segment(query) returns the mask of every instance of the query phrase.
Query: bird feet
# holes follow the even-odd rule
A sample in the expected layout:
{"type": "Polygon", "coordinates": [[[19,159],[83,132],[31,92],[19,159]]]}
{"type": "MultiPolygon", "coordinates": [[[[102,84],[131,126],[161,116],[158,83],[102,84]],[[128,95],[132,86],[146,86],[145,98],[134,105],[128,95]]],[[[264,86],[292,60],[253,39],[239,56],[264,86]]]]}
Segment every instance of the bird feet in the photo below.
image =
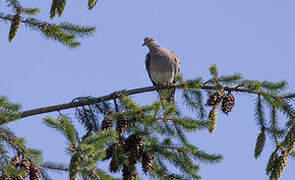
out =
{"type": "Polygon", "coordinates": [[[174,84],[172,83],[166,82],[168,83],[163,84],[159,84],[161,83],[157,84],[157,87],[161,88],[159,89],[164,89],[172,87],[174,84]]]}

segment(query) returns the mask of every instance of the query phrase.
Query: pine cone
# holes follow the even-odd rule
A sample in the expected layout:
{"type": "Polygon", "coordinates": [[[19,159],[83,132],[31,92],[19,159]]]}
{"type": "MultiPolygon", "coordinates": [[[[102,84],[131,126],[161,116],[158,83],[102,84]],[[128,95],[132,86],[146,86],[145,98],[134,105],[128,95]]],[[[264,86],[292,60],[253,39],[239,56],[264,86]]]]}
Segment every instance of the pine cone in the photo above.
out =
{"type": "Polygon", "coordinates": [[[275,150],[271,155],[268,161],[266,169],[266,174],[268,175],[274,168],[277,163],[278,159],[278,157],[277,150],[275,150]]]}
{"type": "Polygon", "coordinates": [[[135,175],[134,170],[135,172],[135,167],[133,166],[127,167],[129,166],[125,165],[123,167],[123,175],[122,173],[123,177],[123,180],[132,180],[132,179],[135,175]]]}
{"type": "Polygon", "coordinates": [[[14,156],[11,160],[10,162],[12,166],[13,166],[17,168],[20,164],[20,160],[19,156],[14,156]]]}
{"type": "Polygon", "coordinates": [[[11,25],[9,33],[9,41],[11,42],[15,37],[19,28],[20,28],[21,21],[21,17],[19,13],[18,13],[16,14],[15,14],[11,23],[11,25]]]}
{"type": "Polygon", "coordinates": [[[106,152],[107,158],[110,157],[112,157],[112,159],[109,165],[109,170],[112,172],[118,172],[120,169],[120,167],[124,160],[122,156],[122,153],[124,153],[122,148],[120,144],[113,144],[111,145],[110,145],[106,152]]]}
{"type": "Polygon", "coordinates": [[[111,129],[113,125],[113,121],[114,119],[112,113],[108,113],[106,117],[103,119],[102,124],[101,130],[110,129],[111,129]]]}
{"type": "Polygon", "coordinates": [[[12,177],[7,173],[5,169],[3,169],[2,172],[2,176],[0,178],[2,180],[12,180],[12,177]]]}
{"type": "Polygon", "coordinates": [[[136,161],[141,158],[142,152],[143,147],[144,139],[135,134],[133,134],[128,137],[124,146],[125,153],[126,152],[130,152],[129,155],[128,159],[130,164],[132,165],[136,164],[136,161]]]}
{"type": "Polygon", "coordinates": [[[217,120],[217,104],[215,107],[214,105],[209,114],[209,119],[208,117],[209,121],[209,132],[212,133],[215,131],[217,120]]]}
{"type": "Polygon", "coordinates": [[[216,93],[211,94],[208,100],[207,101],[207,105],[212,106],[214,106],[221,102],[222,98],[223,98],[222,93],[218,92],[214,92],[216,93]]]}
{"type": "Polygon", "coordinates": [[[118,172],[119,170],[119,168],[121,164],[119,160],[115,158],[112,158],[111,163],[110,161],[109,168],[110,172],[115,173],[113,172],[118,172]]]}
{"type": "Polygon", "coordinates": [[[147,154],[145,151],[142,156],[142,168],[145,173],[146,173],[152,170],[153,166],[153,162],[154,156],[151,154],[147,154]]]}
{"type": "Polygon", "coordinates": [[[8,135],[7,137],[9,142],[13,143],[14,145],[16,142],[15,137],[13,136],[8,135]]]}
{"type": "Polygon", "coordinates": [[[21,168],[24,169],[24,175],[23,176],[19,176],[18,179],[20,180],[24,179],[29,175],[30,171],[30,163],[24,156],[23,158],[20,165],[21,168]]]}
{"type": "Polygon", "coordinates": [[[52,18],[56,15],[57,11],[57,8],[58,4],[56,0],[53,0],[51,6],[50,14],[50,18],[52,18]]]}
{"type": "Polygon", "coordinates": [[[284,141],[283,141],[281,145],[287,148],[287,152],[292,152],[293,148],[295,144],[295,140],[294,142],[295,136],[295,127],[292,127],[287,134],[284,141]]]}
{"type": "Polygon", "coordinates": [[[281,156],[279,157],[278,158],[277,164],[275,166],[271,174],[270,180],[271,179],[273,179],[278,180],[280,177],[282,173],[286,166],[287,160],[287,156],[288,156],[287,152],[283,151],[281,156]]]}
{"type": "Polygon", "coordinates": [[[40,171],[39,167],[35,164],[31,164],[30,168],[29,177],[30,175],[30,180],[40,180],[41,176],[40,173],[40,171]]]}
{"type": "Polygon", "coordinates": [[[179,180],[183,178],[176,174],[168,174],[170,175],[166,176],[167,180],[179,180]]]}
{"type": "Polygon", "coordinates": [[[59,7],[58,5],[57,10],[58,16],[61,16],[63,13],[65,7],[66,1],[67,0],[59,0],[59,7]]]}
{"type": "Polygon", "coordinates": [[[230,91],[228,93],[223,99],[221,108],[224,113],[227,114],[230,112],[231,112],[231,111],[235,104],[235,99],[233,95],[232,95],[230,91]]]}
{"type": "Polygon", "coordinates": [[[88,3],[88,7],[90,11],[93,7],[94,7],[97,2],[97,0],[89,0],[88,3]]]}
{"type": "Polygon", "coordinates": [[[128,119],[125,117],[126,116],[121,114],[119,117],[118,122],[117,120],[117,125],[116,129],[120,137],[121,136],[122,136],[126,129],[128,125],[128,119]]]}
{"type": "Polygon", "coordinates": [[[258,158],[260,155],[264,147],[265,143],[266,136],[265,135],[264,129],[263,128],[257,138],[255,149],[255,153],[254,154],[255,158],[258,158]]]}
{"type": "Polygon", "coordinates": [[[56,14],[57,12],[58,16],[61,16],[65,7],[66,1],[64,0],[53,0],[52,3],[50,13],[50,18],[53,18],[56,14]]]}
{"type": "Polygon", "coordinates": [[[106,150],[106,157],[102,160],[106,160],[109,159],[113,156],[113,152],[114,148],[116,145],[117,144],[113,144],[109,146],[106,150]]]}

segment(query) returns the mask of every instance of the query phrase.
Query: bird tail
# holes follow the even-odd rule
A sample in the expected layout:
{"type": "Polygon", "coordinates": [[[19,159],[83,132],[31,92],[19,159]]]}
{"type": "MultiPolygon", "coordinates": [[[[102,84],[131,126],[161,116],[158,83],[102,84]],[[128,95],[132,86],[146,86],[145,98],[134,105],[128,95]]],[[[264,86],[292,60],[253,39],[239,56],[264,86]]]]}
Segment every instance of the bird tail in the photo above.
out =
{"type": "Polygon", "coordinates": [[[175,88],[171,88],[169,89],[162,89],[158,90],[159,96],[160,94],[160,99],[163,105],[164,104],[168,103],[174,105],[174,100],[175,88]]]}

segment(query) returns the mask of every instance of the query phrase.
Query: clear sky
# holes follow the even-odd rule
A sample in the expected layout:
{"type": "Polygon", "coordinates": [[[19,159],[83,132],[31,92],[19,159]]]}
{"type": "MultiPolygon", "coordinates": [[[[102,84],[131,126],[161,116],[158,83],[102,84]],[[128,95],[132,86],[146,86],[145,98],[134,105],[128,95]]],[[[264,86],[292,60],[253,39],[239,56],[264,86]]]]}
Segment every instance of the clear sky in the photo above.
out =
{"type": "MultiPolygon", "coordinates": [[[[47,41],[36,32],[30,31],[23,26],[12,43],[8,43],[8,37],[9,25],[0,24],[0,48],[1,52],[0,89],[0,94],[8,96],[11,101],[22,104],[23,110],[68,102],[78,96],[99,96],[107,94],[115,90],[127,89],[152,85],[145,70],[144,60],[147,49],[140,46],[145,36],[152,36],[162,45],[174,51],[180,56],[181,64],[181,71],[186,79],[198,77],[209,78],[207,69],[210,64],[217,64],[220,73],[229,74],[233,72],[241,72],[247,79],[268,80],[288,80],[290,90],[294,91],[295,82],[294,75],[295,55],[294,51],[295,39],[295,2],[291,0],[280,1],[274,0],[249,0],[245,1],[229,0],[129,0],[99,0],[98,5],[91,11],[87,11],[87,0],[83,1],[68,1],[62,18],[54,18],[55,22],[66,21],[97,26],[97,31],[92,39],[82,40],[82,45],[79,49],[71,50],[53,41],[47,41]]],[[[232,180],[236,179],[243,180],[249,179],[258,180],[267,179],[265,172],[266,161],[274,147],[269,141],[262,155],[257,161],[254,157],[254,147],[259,130],[254,119],[254,111],[255,96],[246,95],[236,95],[236,105],[233,111],[228,117],[220,115],[215,133],[211,135],[206,131],[199,131],[189,137],[197,147],[211,153],[220,153],[225,157],[220,165],[202,165],[200,173],[204,180],[228,179],[232,180]]],[[[63,162],[68,162],[69,158],[65,153],[65,139],[42,123],[43,114],[22,119],[9,125],[19,135],[27,138],[29,146],[43,150],[45,159],[63,162]]],[[[25,2],[30,7],[41,7],[40,18],[49,19],[50,0],[25,2]]],[[[289,158],[286,169],[281,180],[292,180],[295,175],[295,160],[289,158]]],[[[135,100],[141,104],[151,103],[157,96],[156,92],[134,96],[135,100]]],[[[68,174],[54,174],[54,179],[63,180],[68,174]]],[[[6,7],[1,2],[0,7],[1,11],[6,7]]],[[[56,112],[49,114],[55,116],[56,112]]],[[[67,113],[72,111],[63,111],[67,113]]]]}

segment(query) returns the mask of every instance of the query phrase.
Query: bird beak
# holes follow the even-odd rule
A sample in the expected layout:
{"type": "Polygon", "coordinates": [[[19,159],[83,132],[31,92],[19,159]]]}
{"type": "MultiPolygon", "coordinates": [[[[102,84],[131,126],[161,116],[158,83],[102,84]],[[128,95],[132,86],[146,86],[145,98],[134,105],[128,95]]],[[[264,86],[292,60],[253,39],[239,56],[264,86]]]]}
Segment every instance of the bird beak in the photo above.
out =
{"type": "Polygon", "coordinates": [[[140,46],[145,46],[147,44],[144,43],[140,46]]]}

